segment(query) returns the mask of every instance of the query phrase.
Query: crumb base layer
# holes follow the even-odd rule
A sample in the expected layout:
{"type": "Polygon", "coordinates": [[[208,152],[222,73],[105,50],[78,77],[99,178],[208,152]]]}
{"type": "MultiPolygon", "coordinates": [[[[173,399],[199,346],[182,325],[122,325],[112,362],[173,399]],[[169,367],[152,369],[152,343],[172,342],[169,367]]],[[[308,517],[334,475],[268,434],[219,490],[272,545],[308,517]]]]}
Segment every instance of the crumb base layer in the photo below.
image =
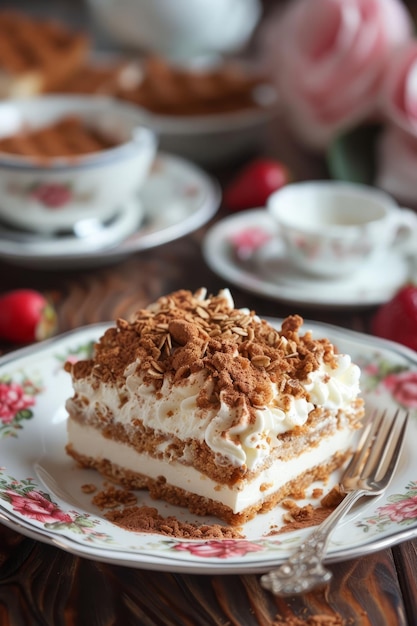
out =
{"type": "Polygon", "coordinates": [[[339,430],[330,438],[324,438],[319,445],[288,461],[277,460],[256,479],[249,482],[242,481],[232,486],[219,484],[191,467],[174,461],[164,463],[143,453],[138,453],[132,446],[106,438],[96,429],[90,426],[83,426],[70,418],[68,422],[69,442],[66,450],[81,466],[95,469],[105,477],[131,489],[148,489],[152,498],[164,500],[172,504],[188,508],[191,513],[199,515],[213,515],[230,524],[239,525],[255,517],[257,513],[268,511],[284,498],[295,497],[316,480],[326,480],[331,472],[341,466],[349,454],[349,449],[352,439],[352,432],[348,428],[339,430]]]}

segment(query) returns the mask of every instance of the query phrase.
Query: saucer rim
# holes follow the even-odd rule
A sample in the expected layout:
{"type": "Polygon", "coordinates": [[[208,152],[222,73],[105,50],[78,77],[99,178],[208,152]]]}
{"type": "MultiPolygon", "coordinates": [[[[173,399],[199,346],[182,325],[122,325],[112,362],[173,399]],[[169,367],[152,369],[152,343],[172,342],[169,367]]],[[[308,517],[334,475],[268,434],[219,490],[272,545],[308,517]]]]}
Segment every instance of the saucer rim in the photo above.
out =
{"type": "MultiPolygon", "coordinates": [[[[8,239],[7,234],[9,226],[4,221],[0,220],[0,242],[3,246],[5,242],[19,246],[19,256],[26,259],[35,256],[39,258],[35,250],[42,246],[42,258],[53,260],[62,256],[55,250],[60,246],[67,246],[66,257],[77,257],[81,255],[102,253],[117,246],[134,232],[141,228],[145,217],[144,207],[139,197],[130,199],[119,207],[111,219],[112,226],[101,225],[107,233],[102,243],[98,243],[94,240],[100,235],[101,229],[85,237],[68,234],[57,237],[49,234],[35,233],[28,233],[28,240],[8,239]],[[29,239],[31,234],[35,235],[33,239],[29,239]]],[[[3,254],[4,248],[0,252],[0,260],[3,254]]],[[[13,232],[11,226],[9,232],[13,232]]]]}
{"type": "MultiPolygon", "coordinates": [[[[156,154],[154,162],[162,163],[166,168],[173,168],[178,167],[188,174],[192,173],[194,178],[204,192],[204,199],[182,221],[166,225],[153,231],[149,229],[147,222],[149,215],[146,205],[144,206],[143,217],[138,227],[134,229],[115,245],[71,254],[64,252],[54,255],[44,255],[41,249],[36,252],[25,250],[25,243],[15,242],[0,235],[0,261],[8,262],[14,265],[26,266],[30,264],[40,269],[47,269],[78,268],[104,265],[121,260],[135,253],[159,246],[182,237],[198,229],[210,220],[218,210],[221,202],[221,188],[218,181],[196,164],[180,156],[161,151],[156,154]],[[55,267],[50,267],[52,261],[55,267]]],[[[141,201],[140,191],[137,199],[141,201]]]]}
{"type": "MultiPolygon", "coordinates": [[[[352,290],[344,291],[342,296],[332,299],[318,295],[314,296],[310,291],[304,295],[303,291],[306,283],[310,282],[315,285],[328,283],[329,279],[316,277],[309,278],[306,273],[304,285],[295,287],[265,279],[256,272],[256,264],[247,269],[241,267],[244,262],[240,263],[233,258],[233,254],[227,250],[227,238],[240,227],[264,226],[272,232],[276,230],[274,222],[263,206],[224,217],[216,222],[206,233],[202,243],[202,251],[205,261],[213,272],[237,286],[256,295],[280,302],[313,308],[332,308],[337,309],[351,307],[369,308],[382,304],[391,298],[403,282],[390,289],[379,289],[378,293],[372,293],[368,300],[352,290]]],[[[389,250],[390,258],[402,259],[409,280],[415,274],[408,259],[401,251],[389,250]]],[[[336,284],[344,280],[330,279],[336,284]]]]}

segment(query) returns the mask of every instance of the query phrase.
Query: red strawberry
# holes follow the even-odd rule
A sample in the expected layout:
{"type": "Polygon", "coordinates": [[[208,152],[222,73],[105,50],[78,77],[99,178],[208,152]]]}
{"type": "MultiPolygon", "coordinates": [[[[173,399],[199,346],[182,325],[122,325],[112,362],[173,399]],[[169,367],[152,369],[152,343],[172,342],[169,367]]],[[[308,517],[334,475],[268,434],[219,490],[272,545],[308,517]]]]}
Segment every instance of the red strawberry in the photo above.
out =
{"type": "Polygon", "coordinates": [[[225,189],[223,198],[225,206],[231,211],[238,211],[251,208],[264,207],[267,199],[273,192],[279,189],[289,182],[290,176],[287,167],[280,162],[274,160],[261,158],[253,161],[243,168],[225,189]]]}
{"type": "Polygon", "coordinates": [[[417,285],[410,284],[401,288],[393,298],[378,309],[371,321],[371,329],[372,333],[380,337],[392,340],[407,346],[417,351],[417,285]]]}
{"type": "Polygon", "coordinates": [[[26,289],[19,289],[0,295],[0,338],[12,343],[28,343],[42,340],[50,336],[55,332],[57,319],[55,311],[52,306],[42,294],[34,290],[26,289]]]}

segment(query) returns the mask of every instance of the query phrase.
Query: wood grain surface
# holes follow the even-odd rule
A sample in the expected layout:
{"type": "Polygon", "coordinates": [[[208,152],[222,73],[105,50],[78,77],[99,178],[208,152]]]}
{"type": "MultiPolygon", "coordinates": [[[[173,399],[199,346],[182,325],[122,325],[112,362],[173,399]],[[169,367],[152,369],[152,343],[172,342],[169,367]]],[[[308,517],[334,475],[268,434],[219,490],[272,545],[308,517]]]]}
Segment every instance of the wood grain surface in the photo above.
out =
{"type": "MultiPolygon", "coordinates": [[[[415,588],[408,587],[408,592],[414,595],[403,599],[404,588],[400,588],[397,558],[405,569],[415,567],[415,563],[394,555],[389,550],[333,566],[334,580],[325,590],[287,599],[275,598],[261,588],[258,575],[183,575],[115,566],[75,557],[57,548],[28,539],[5,527],[0,527],[0,625],[5,626],[47,625],[51,626],[106,625],[135,626],[272,626],[280,621],[291,623],[291,618],[297,617],[306,625],[313,616],[343,617],[343,624],[359,626],[399,626],[415,624],[415,588]],[[407,618],[406,604],[410,610],[407,618]]],[[[415,552],[415,544],[406,544],[406,551],[403,546],[400,552],[415,552]]],[[[410,578],[415,577],[415,569],[409,569],[410,578]]]]}

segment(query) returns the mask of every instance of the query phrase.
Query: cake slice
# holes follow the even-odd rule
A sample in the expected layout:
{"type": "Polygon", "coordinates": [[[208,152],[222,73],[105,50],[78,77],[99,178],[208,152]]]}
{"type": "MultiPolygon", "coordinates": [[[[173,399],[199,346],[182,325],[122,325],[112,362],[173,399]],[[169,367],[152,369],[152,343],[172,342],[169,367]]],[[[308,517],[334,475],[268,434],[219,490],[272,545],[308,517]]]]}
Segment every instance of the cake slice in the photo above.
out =
{"type": "Polygon", "coordinates": [[[311,332],[301,333],[302,318],[296,315],[284,319],[280,331],[248,309],[235,309],[230,291],[223,290],[213,297],[201,289],[195,293],[181,290],[161,298],[144,310],[139,310],[131,321],[120,319],[97,341],[92,359],[65,364],[71,375],[75,394],[65,403],[69,414],[67,451],[81,466],[95,468],[104,476],[132,489],[148,489],[152,497],[186,507],[195,514],[216,516],[232,525],[242,524],[260,512],[268,510],[285,497],[296,496],[313,481],[326,478],[345,461],[364,412],[359,392],[360,369],[348,355],[340,355],[328,339],[313,339],[311,332]]]}

